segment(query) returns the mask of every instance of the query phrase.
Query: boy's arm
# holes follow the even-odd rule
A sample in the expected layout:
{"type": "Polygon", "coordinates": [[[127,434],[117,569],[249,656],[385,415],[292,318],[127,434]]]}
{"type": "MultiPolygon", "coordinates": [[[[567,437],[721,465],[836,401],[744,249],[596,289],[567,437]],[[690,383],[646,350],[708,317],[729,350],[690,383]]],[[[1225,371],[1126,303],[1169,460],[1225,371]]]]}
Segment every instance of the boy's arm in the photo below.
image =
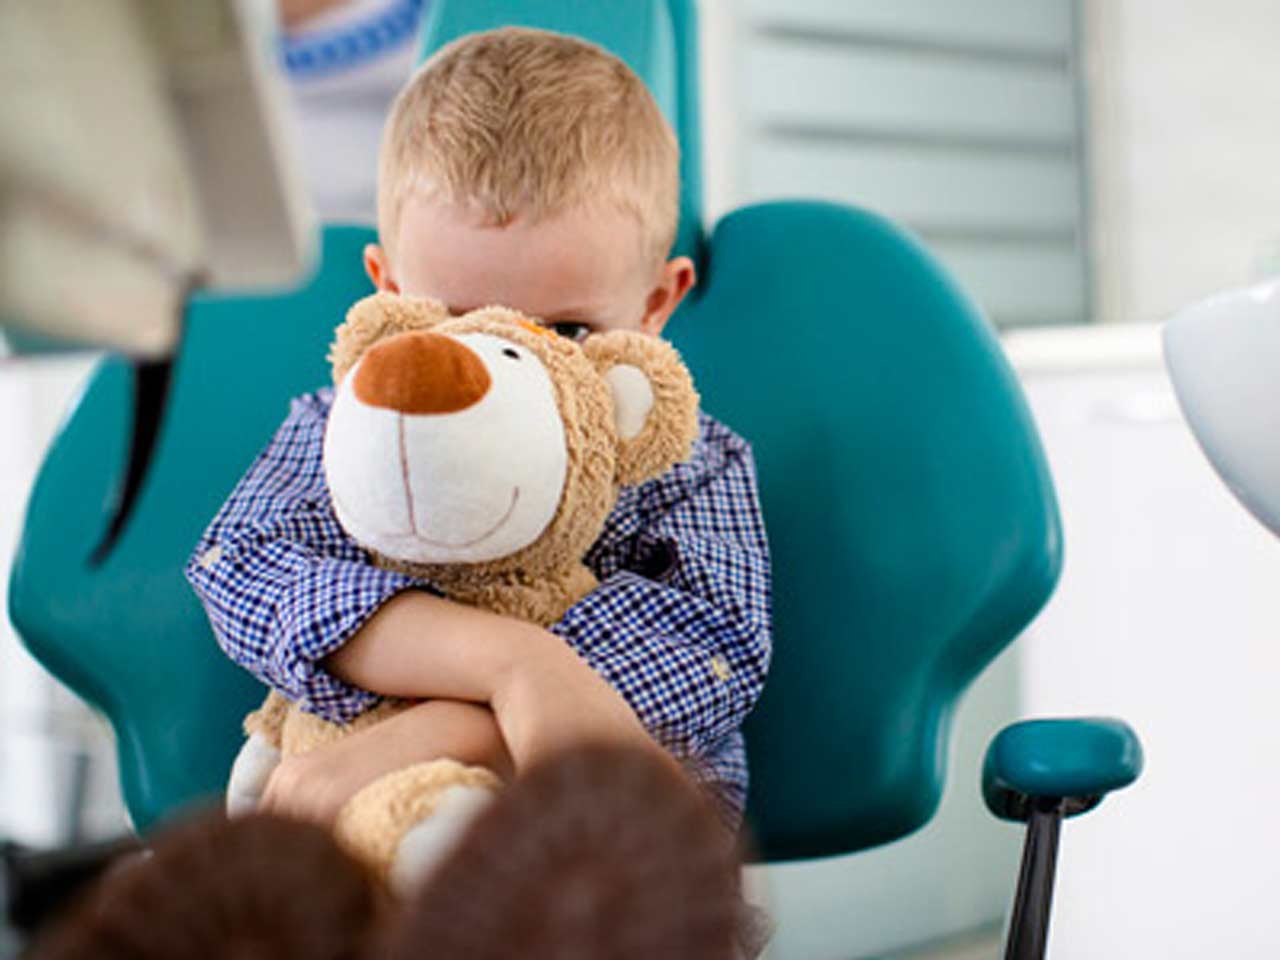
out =
{"type": "Polygon", "coordinates": [[[566,747],[589,741],[620,742],[661,753],[625,700],[560,637],[532,624],[418,592],[405,592],[385,604],[350,640],[326,659],[323,666],[346,682],[401,698],[439,697],[485,704],[491,708],[516,768],[520,770],[566,747]]]}
{"type": "Polygon", "coordinates": [[[445,757],[464,763],[486,766],[505,780],[510,778],[514,767],[488,707],[454,700],[433,700],[419,703],[378,723],[308,752],[285,758],[272,773],[257,809],[330,824],[346,802],[362,788],[387,773],[417,763],[445,757]]]}
{"type": "Polygon", "coordinates": [[[410,764],[442,757],[488,766],[504,777],[576,743],[610,741],[648,750],[669,763],[676,762],[649,736],[624,699],[557,636],[533,626],[423,594],[405,593],[390,600],[345,644],[327,659],[325,666],[349,682],[404,696],[419,696],[423,691],[450,698],[421,702],[377,724],[299,756],[285,758],[270,776],[260,808],[329,823],[351,796],[382,775],[410,764]]]}
{"type": "Polygon", "coordinates": [[[227,654],[266,684],[332,721],[348,721],[378,700],[376,695],[341,681],[320,667],[319,662],[345,641],[389,599],[405,591],[429,586],[408,576],[375,568],[336,522],[323,474],[322,451],[328,404],[320,394],[312,394],[294,400],[288,417],[238,484],[203,535],[184,571],[204,607],[218,642],[227,654]]]}
{"type": "Polygon", "coordinates": [[[602,574],[602,585],[568,611],[553,629],[624,697],[654,738],[679,756],[698,755],[739,727],[762,691],[771,653],[771,584],[768,549],[756,485],[754,462],[748,443],[705,415],[693,460],[637,490],[638,533],[621,538],[603,538],[601,555],[591,559],[602,574]]]}

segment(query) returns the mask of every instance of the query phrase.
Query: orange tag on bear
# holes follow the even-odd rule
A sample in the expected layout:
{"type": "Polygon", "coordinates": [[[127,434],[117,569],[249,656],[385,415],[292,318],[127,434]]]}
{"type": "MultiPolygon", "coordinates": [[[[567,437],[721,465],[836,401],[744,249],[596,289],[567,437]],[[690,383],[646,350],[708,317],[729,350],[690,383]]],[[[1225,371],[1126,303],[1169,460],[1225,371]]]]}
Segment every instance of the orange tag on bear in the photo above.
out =
{"type": "Polygon", "coordinates": [[[525,318],[518,318],[515,322],[522,327],[531,332],[546,336],[557,336],[554,332],[525,318]]]}

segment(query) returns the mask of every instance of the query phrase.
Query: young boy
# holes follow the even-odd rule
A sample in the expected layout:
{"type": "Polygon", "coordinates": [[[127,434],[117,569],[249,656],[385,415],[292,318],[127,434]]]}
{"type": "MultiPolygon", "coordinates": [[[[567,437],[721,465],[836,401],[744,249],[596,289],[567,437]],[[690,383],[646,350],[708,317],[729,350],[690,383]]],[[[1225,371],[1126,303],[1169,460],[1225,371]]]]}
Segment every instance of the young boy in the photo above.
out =
{"type": "MultiPolygon", "coordinates": [[[[270,777],[261,806],[326,822],[363,785],[405,764],[446,755],[511,773],[570,746],[603,739],[671,753],[712,792],[729,824],[736,825],[744,805],[747,773],[740,725],[761,692],[770,654],[769,565],[749,446],[704,413],[692,460],[655,481],[625,491],[586,560],[601,584],[548,630],[448,601],[423,582],[374,567],[337,525],[322,475],[321,444],[333,391],[324,389],[295,400],[289,416],[206,531],[186,570],[226,653],[266,683],[331,721],[348,721],[384,695],[422,701],[386,723],[282,763],[270,777]]],[[[455,312],[495,303],[516,308],[570,338],[621,328],[658,335],[696,278],[688,257],[666,258],[677,225],[678,145],[644,85],[621,61],[588,43],[540,31],[505,29],[464,38],[439,51],[402,90],[386,126],[379,169],[379,243],[365,249],[365,267],[376,288],[440,300],[455,312]]]]}

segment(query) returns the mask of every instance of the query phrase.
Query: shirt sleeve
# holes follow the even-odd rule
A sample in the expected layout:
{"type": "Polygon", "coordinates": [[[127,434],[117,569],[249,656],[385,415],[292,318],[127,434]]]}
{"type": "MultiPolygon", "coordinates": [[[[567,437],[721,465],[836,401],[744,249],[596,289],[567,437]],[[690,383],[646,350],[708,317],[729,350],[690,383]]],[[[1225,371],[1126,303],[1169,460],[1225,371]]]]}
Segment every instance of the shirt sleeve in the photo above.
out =
{"type": "Polygon", "coordinates": [[[342,645],[379,607],[399,591],[428,585],[409,576],[376,568],[336,522],[323,474],[322,454],[327,405],[316,393],[294,400],[288,417],[243,477],[203,535],[184,572],[205,608],[218,643],[231,659],[308,710],[336,722],[346,722],[379,700],[376,695],[345,683],[319,666],[319,661],[342,645]]]}
{"type": "Polygon", "coordinates": [[[653,736],[676,755],[697,758],[738,729],[762,691],[771,653],[770,576],[768,550],[756,486],[753,457],[746,442],[706,417],[693,460],[639,490],[637,531],[588,561],[603,576],[600,586],[568,611],[551,629],[566,640],[625,698],[653,736]]]}

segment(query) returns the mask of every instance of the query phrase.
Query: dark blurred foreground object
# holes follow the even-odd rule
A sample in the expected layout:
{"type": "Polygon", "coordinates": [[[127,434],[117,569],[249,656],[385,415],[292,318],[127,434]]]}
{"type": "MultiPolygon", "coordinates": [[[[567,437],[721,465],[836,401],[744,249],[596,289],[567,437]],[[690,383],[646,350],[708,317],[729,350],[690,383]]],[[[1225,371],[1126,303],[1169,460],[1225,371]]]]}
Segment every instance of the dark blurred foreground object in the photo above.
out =
{"type": "Polygon", "coordinates": [[[717,960],[731,958],[746,935],[738,886],[740,860],[736,838],[724,828],[704,796],[668,763],[650,753],[611,747],[590,747],[553,757],[516,782],[472,825],[458,847],[408,903],[393,904],[369,872],[341,849],[327,830],[311,824],[260,814],[229,820],[221,812],[207,813],[159,833],[149,851],[119,858],[33,946],[31,960],[63,960],[91,957],[107,960],[311,960],[492,958],[626,960],[717,960]]]}
{"type": "MultiPolygon", "coordinates": [[[[593,747],[561,755],[532,770],[477,819],[452,855],[429,877],[391,933],[384,960],[409,960],[423,956],[476,960],[582,958],[597,960],[716,960],[735,956],[744,920],[739,888],[740,857],[736,837],[723,827],[703,795],[668,764],[644,752],[609,747],[593,747]]],[[[754,955],[760,944],[747,944],[747,955],[754,955]]]]}
{"type": "Polygon", "coordinates": [[[0,845],[0,866],[3,870],[3,889],[5,908],[5,922],[16,931],[27,937],[58,914],[117,858],[135,853],[141,849],[141,843],[131,836],[50,851],[31,849],[7,841],[0,845]]]}
{"type": "Polygon", "coordinates": [[[220,811],[197,817],[158,835],[149,852],[118,860],[60,922],[38,939],[29,956],[38,960],[68,960],[91,957],[106,960],[257,960],[356,960],[364,955],[378,916],[378,893],[367,871],[339,848],[326,829],[314,825],[261,814],[229,821],[220,811]]]}

